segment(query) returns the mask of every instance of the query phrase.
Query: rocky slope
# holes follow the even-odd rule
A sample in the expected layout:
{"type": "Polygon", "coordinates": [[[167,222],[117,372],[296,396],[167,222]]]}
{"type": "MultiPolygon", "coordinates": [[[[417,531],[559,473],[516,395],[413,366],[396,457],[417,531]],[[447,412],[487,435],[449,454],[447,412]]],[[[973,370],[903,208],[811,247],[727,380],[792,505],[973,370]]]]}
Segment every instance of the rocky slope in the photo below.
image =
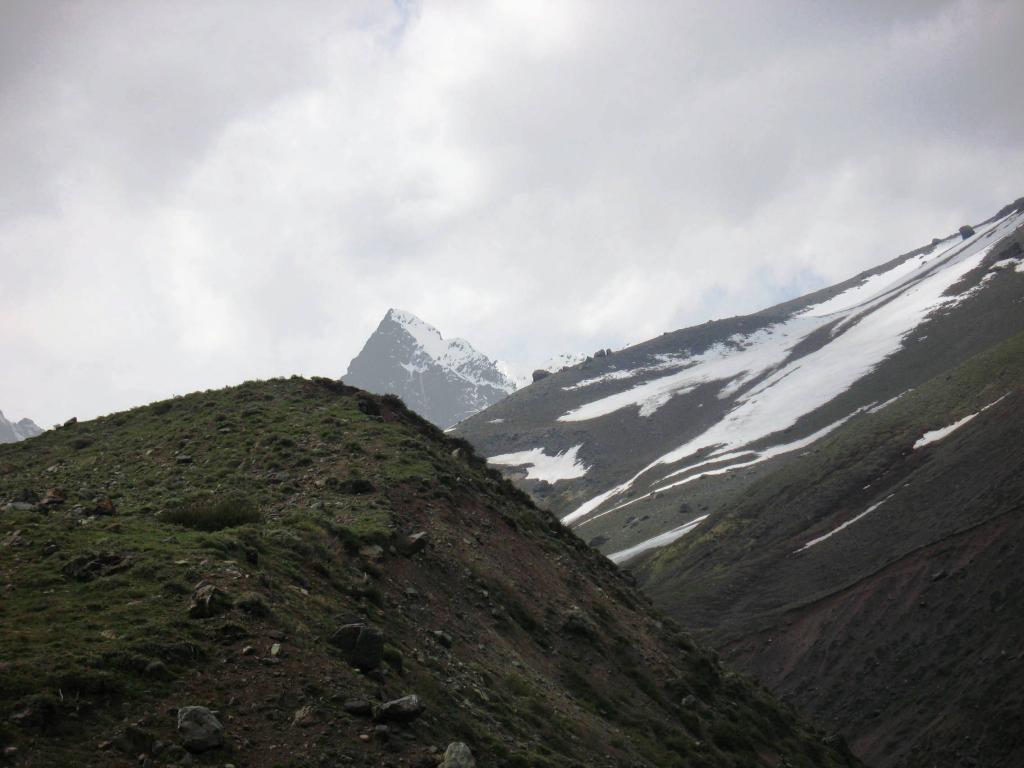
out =
{"type": "Polygon", "coordinates": [[[30,419],[24,418],[16,422],[12,422],[5,418],[4,414],[0,411],[0,443],[9,443],[18,442],[40,434],[44,431],[39,427],[30,419]]]}
{"type": "Polygon", "coordinates": [[[683,619],[742,669],[847,735],[857,755],[877,766],[1012,765],[1024,762],[1019,694],[1022,670],[1020,579],[1024,542],[1018,522],[1024,501],[1021,406],[1024,381],[1024,205],[1019,200],[988,221],[934,242],[844,283],[748,317],[732,318],[672,333],[544,380],[459,426],[461,431],[523,488],[557,512],[580,536],[632,571],[658,606],[683,619]]]}
{"type": "Polygon", "coordinates": [[[468,748],[481,766],[852,766],[841,741],[812,731],[758,687],[727,669],[651,606],[607,560],[575,538],[475,457],[465,442],[447,437],[391,397],[375,397],[335,382],[295,378],[202,393],[51,431],[33,440],[0,447],[0,753],[6,764],[26,766],[84,765],[403,766],[465,766],[468,748]]]}
{"type": "Polygon", "coordinates": [[[348,384],[379,394],[397,394],[412,409],[441,428],[446,428],[506,397],[517,388],[517,384],[498,363],[481,354],[463,339],[444,339],[438,330],[408,312],[391,308],[342,377],[348,384]]]}
{"type": "Polygon", "coordinates": [[[1024,589],[1024,333],[915,389],[886,408],[845,425],[804,453],[727,499],[703,525],[652,556],[639,558],[632,564],[646,590],[660,604],[699,629],[729,659],[848,736],[853,750],[872,766],[1004,766],[1024,764],[1024,589]]]}

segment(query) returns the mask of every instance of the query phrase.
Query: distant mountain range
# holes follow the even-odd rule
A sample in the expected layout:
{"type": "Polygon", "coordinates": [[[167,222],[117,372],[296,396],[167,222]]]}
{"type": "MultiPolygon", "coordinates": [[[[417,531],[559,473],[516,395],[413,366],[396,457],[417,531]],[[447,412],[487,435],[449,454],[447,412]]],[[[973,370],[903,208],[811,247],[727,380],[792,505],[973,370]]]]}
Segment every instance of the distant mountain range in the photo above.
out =
{"type": "Polygon", "coordinates": [[[477,351],[468,341],[459,338],[445,339],[437,329],[409,312],[390,308],[380,324],[351,363],[343,379],[348,384],[378,394],[397,394],[412,409],[441,428],[447,428],[499,401],[537,377],[582,362],[586,356],[574,354],[558,355],[543,363],[532,376],[517,375],[508,366],[477,351]]]}
{"type": "Polygon", "coordinates": [[[11,422],[0,411],[0,443],[9,443],[18,442],[40,434],[44,431],[39,427],[30,419],[24,418],[16,422],[11,422]]]}
{"type": "Polygon", "coordinates": [[[457,431],[592,546],[631,570],[660,607],[699,629],[735,662],[848,736],[860,757],[877,766],[1024,764],[1015,694],[1024,684],[1018,648],[1024,610],[1019,573],[1024,551],[1024,416],[1024,198],[976,226],[967,226],[842,283],[757,313],[675,331],[542,379],[460,424],[457,431]]]}

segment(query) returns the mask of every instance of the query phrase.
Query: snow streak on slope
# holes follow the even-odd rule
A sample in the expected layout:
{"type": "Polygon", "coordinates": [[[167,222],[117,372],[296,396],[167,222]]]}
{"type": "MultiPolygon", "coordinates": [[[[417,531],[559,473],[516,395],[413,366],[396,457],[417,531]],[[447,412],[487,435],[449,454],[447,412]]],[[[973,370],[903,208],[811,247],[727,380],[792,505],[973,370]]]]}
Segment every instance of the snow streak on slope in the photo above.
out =
{"type": "Polygon", "coordinates": [[[584,476],[589,469],[576,457],[581,445],[577,445],[567,450],[553,455],[548,455],[540,448],[495,456],[486,459],[489,463],[510,466],[528,466],[526,478],[542,481],[552,484],[560,480],[574,479],[584,476]]]}
{"type": "MultiPolygon", "coordinates": [[[[856,412],[802,439],[789,443],[770,447],[761,451],[745,451],[716,455],[711,458],[669,473],[661,480],[666,480],[684,473],[690,473],[688,477],[653,489],[652,493],[660,493],[705,477],[722,475],[735,470],[752,466],[780,455],[807,447],[824,437],[850,419],[856,412]],[[699,468],[712,464],[734,460],[742,457],[743,461],[696,473],[699,468]]],[[[611,513],[629,506],[646,497],[640,497],[611,508],[589,518],[579,525],[581,527],[611,513]]],[[[596,507],[582,507],[562,519],[563,523],[570,524],[596,507]]],[[[617,493],[625,490],[641,475],[656,464],[656,462],[643,470],[626,483],[613,490],[617,493]]]]}
{"type": "Polygon", "coordinates": [[[980,265],[996,241],[1019,225],[1023,216],[1014,213],[982,229],[967,241],[944,240],[928,252],[907,260],[822,303],[804,309],[788,319],[749,335],[738,335],[694,357],[685,369],[584,405],[560,416],[559,421],[571,422],[597,418],[627,407],[637,407],[641,416],[651,415],[671,398],[703,384],[719,382],[719,397],[733,399],[732,411],[705,432],[655,460],[627,482],[593,498],[562,519],[567,523],[582,519],[657,466],[692,459],[699,463],[712,459],[716,461],[791,427],[802,417],[834,399],[901,347],[904,338],[933,312],[961,300],[963,295],[946,296],[947,291],[980,265]],[[816,331],[831,326],[831,336],[823,346],[801,357],[790,356],[795,346],[816,331]]]}
{"type": "Polygon", "coordinates": [[[813,546],[833,536],[861,519],[877,509],[890,499],[891,499],[893,494],[891,494],[884,499],[869,507],[864,511],[825,534],[810,541],[794,552],[794,554],[804,551],[813,546]]]}
{"type": "Polygon", "coordinates": [[[709,516],[703,515],[683,525],[628,548],[614,553],[608,556],[611,561],[617,564],[624,562],[648,550],[665,546],[675,541],[690,532],[709,516]]]}
{"type": "Polygon", "coordinates": [[[926,432],[921,438],[916,441],[913,447],[916,450],[927,445],[940,441],[974,419],[981,413],[992,407],[1007,396],[1004,396],[984,407],[978,412],[964,417],[950,425],[939,429],[926,432]]]}

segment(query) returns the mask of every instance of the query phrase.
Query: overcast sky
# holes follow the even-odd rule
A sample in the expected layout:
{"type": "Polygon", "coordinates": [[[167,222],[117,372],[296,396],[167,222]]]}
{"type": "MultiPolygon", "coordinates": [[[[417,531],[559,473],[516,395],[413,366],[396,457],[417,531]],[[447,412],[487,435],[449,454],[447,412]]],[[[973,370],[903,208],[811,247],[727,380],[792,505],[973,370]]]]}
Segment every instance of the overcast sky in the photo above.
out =
{"type": "Polygon", "coordinates": [[[199,389],[294,373],[340,376],[389,306],[401,307],[523,370],[558,352],[616,347],[711,318],[747,312],[837,281],[992,213],[1024,192],[1024,81],[1020,56],[1024,17],[1023,2],[653,2],[528,0],[447,2],[43,0],[2,0],[0,14],[0,406],[9,417],[30,416],[46,427],[73,415],[84,418],[199,389]]]}

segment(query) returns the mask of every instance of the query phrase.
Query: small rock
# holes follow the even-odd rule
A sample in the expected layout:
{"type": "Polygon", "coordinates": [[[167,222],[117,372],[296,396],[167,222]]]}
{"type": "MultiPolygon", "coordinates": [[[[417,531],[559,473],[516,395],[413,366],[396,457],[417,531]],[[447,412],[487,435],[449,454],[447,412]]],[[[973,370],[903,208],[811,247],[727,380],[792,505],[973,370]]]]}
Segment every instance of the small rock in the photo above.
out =
{"type": "Polygon", "coordinates": [[[192,760],[191,756],[182,745],[172,743],[166,746],[161,753],[162,760],[166,763],[181,766],[192,766],[192,760]]]}
{"type": "Polygon", "coordinates": [[[87,514],[95,516],[111,516],[116,514],[116,508],[112,500],[108,497],[103,497],[95,502],[87,511],[87,514]]]}
{"type": "Polygon", "coordinates": [[[164,680],[170,680],[173,676],[165,663],[159,660],[153,660],[147,664],[144,671],[147,676],[155,679],[164,680]]]}
{"type": "Polygon", "coordinates": [[[247,656],[254,654],[256,650],[254,646],[249,645],[242,648],[241,653],[242,655],[247,656]]]}
{"type": "Polygon", "coordinates": [[[427,533],[424,530],[399,539],[397,546],[399,553],[406,557],[411,557],[425,549],[428,541],[427,533]]]}
{"type": "Polygon", "coordinates": [[[597,636],[597,628],[593,621],[578,607],[573,607],[565,616],[562,627],[565,632],[586,637],[592,638],[597,636]]]}
{"type": "Polygon", "coordinates": [[[476,762],[470,749],[467,745],[461,742],[453,742],[448,745],[439,768],[476,768],[476,762]]]}
{"type": "Polygon", "coordinates": [[[398,699],[387,702],[380,707],[376,714],[376,719],[383,722],[409,722],[419,717],[423,712],[425,707],[417,695],[409,695],[398,699]]]}
{"type": "Polygon", "coordinates": [[[182,738],[183,746],[191,752],[197,753],[220,747],[223,743],[223,726],[217,718],[208,708],[200,706],[186,706],[178,710],[177,723],[177,729],[182,738]]]}
{"type": "Polygon", "coordinates": [[[275,642],[271,645],[270,652],[271,657],[279,657],[282,651],[282,647],[280,643],[275,642]]]}
{"type": "Polygon", "coordinates": [[[123,753],[131,755],[148,754],[152,752],[155,741],[155,736],[137,725],[129,725],[113,737],[111,741],[113,746],[123,753]]]}
{"type": "Polygon", "coordinates": [[[316,708],[311,705],[306,705],[297,710],[293,716],[292,724],[301,727],[309,727],[316,724],[320,721],[320,716],[316,708]]]}
{"type": "Polygon", "coordinates": [[[175,456],[175,462],[180,465],[185,465],[192,464],[193,460],[191,456],[187,454],[182,453],[175,456]]]}
{"type": "Polygon", "coordinates": [[[99,577],[109,576],[127,570],[132,564],[128,557],[112,552],[89,552],[75,558],[69,562],[62,568],[62,572],[67,576],[81,582],[87,582],[99,577]]]}
{"type": "Polygon", "coordinates": [[[451,648],[453,644],[453,639],[451,635],[441,630],[433,630],[430,634],[436,641],[446,648],[451,648]]]}
{"type": "Polygon", "coordinates": [[[44,509],[62,504],[66,501],[66,494],[62,489],[56,488],[49,488],[43,498],[39,503],[39,506],[44,509]]]}
{"type": "Polygon", "coordinates": [[[224,613],[232,607],[232,602],[226,593],[217,586],[201,581],[194,590],[188,612],[190,618],[197,619],[209,618],[224,613]]]}

